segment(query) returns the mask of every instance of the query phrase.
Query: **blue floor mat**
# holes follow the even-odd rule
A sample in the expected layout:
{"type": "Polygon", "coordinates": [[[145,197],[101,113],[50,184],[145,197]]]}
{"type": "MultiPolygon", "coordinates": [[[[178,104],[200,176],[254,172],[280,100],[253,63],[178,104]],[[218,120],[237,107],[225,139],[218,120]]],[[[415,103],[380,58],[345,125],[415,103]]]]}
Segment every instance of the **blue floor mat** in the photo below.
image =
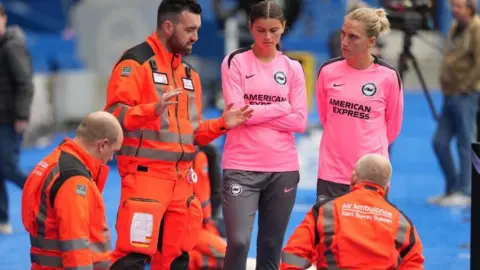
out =
{"type": "MultiPolygon", "coordinates": [[[[465,222],[465,218],[469,217],[469,209],[442,208],[428,205],[425,201],[428,196],[439,194],[443,191],[444,183],[431,147],[431,139],[435,126],[428,107],[422,93],[418,92],[407,92],[405,96],[405,109],[403,131],[393,147],[392,161],[394,170],[390,200],[406,213],[411,219],[417,228],[423,243],[426,260],[425,266],[427,270],[464,270],[469,269],[469,250],[460,246],[469,243],[470,229],[470,222],[465,222]]],[[[29,241],[28,236],[24,231],[21,221],[20,208],[21,191],[9,183],[9,189],[11,221],[14,229],[14,235],[0,236],[0,269],[11,270],[22,270],[29,269],[29,241]]],[[[116,239],[114,224],[119,199],[120,183],[118,172],[113,168],[103,194],[107,211],[107,219],[112,232],[112,239],[116,239]]],[[[315,199],[314,190],[299,189],[296,204],[287,233],[287,238],[298,223],[302,220],[309,205],[313,204],[315,199]]],[[[21,158],[21,167],[28,171],[44,156],[50,152],[51,148],[44,149],[24,149],[21,158]]],[[[256,253],[256,238],[257,228],[255,224],[249,256],[254,257],[256,253]]],[[[437,107],[440,108],[441,98],[438,93],[434,93],[433,97],[437,107]]],[[[301,177],[316,178],[316,168],[312,168],[311,174],[301,177]]],[[[64,135],[59,135],[59,139],[64,135]]]]}

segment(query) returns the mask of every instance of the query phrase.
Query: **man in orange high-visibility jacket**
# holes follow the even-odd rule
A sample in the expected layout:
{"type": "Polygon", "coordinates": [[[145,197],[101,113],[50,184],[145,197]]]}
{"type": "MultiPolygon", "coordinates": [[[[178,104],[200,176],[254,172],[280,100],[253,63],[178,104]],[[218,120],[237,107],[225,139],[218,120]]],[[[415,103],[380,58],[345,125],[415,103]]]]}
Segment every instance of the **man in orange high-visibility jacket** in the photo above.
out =
{"type": "Polygon", "coordinates": [[[123,138],[122,129],[117,119],[112,115],[103,111],[89,114],[79,126],[73,139],[67,138],[46,157],[35,166],[27,180],[22,195],[22,219],[25,229],[30,235],[31,249],[30,247],[31,268],[36,270],[73,269],[85,269],[108,270],[110,265],[110,235],[105,216],[104,202],[101,193],[108,175],[109,169],[105,164],[112,159],[114,153],[120,149],[123,138]]]}
{"type": "Polygon", "coordinates": [[[318,269],[341,269],[362,270],[381,269],[422,270],[424,261],[422,253],[422,245],[417,232],[410,220],[400,211],[385,199],[388,193],[391,173],[391,166],[388,160],[378,154],[370,154],[361,158],[356,164],[352,178],[352,191],[332,200],[319,201],[307,214],[304,220],[295,230],[283,250],[280,270],[295,269],[306,269],[310,266],[314,256],[317,256],[315,264],[318,269]]]}
{"type": "Polygon", "coordinates": [[[203,269],[210,270],[219,270],[223,269],[223,260],[225,256],[226,248],[226,241],[221,236],[212,219],[212,210],[210,196],[211,192],[209,174],[208,170],[209,166],[207,156],[203,151],[198,150],[194,162],[194,167],[198,180],[194,186],[194,192],[201,202],[203,213],[203,228],[200,232],[198,241],[193,250],[189,253],[190,257],[189,270],[199,270],[203,269]]]}
{"type": "Polygon", "coordinates": [[[192,177],[194,173],[192,163],[195,156],[195,144],[204,145],[224,134],[230,129],[242,124],[251,116],[252,112],[247,106],[234,111],[229,104],[219,119],[201,121],[201,108],[202,102],[200,78],[196,72],[182,62],[182,56],[190,53],[193,45],[198,39],[198,32],[201,22],[201,8],[195,0],[163,0],[158,9],[156,31],[142,43],[127,50],[115,65],[108,85],[106,105],[105,109],[117,116],[124,130],[124,142],[120,151],[116,155],[119,173],[122,179],[121,197],[116,224],[118,238],[112,256],[112,270],[121,269],[143,269],[146,261],[151,260],[152,269],[186,269],[189,261],[188,253],[195,245],[202,226],[202,211],[199,200],[194,196],[192,177]]]}

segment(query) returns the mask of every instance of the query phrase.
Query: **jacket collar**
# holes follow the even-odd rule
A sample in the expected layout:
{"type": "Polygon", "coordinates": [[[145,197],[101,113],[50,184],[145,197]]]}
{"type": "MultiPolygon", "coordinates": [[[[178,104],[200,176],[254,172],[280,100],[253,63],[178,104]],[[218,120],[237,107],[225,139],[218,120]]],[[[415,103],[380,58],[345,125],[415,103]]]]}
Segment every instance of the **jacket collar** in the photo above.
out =
{"type": "Polygon", "coordinates": [[[69,138],[65,138],[59,147],[61,151],[64,151],[72,154],[79,159],[81,163],[85,165],[85,166],[90,172],[92,176],[92,179],[98,187],[100,191],[102,191],[106,182],[108,175],[109,171],[109,167],[91,156],[77,144],[69,138]]]}
{"type": "Polygon", "coordinates": [[[351,191],[362,189],[366,189],[377,193],[383,197],[384,195],[385,197],[385,189],[380,186],[376,184],[367,182],[362,182],[355,185],[351,188],[351,191]]]}
{"type": "Polygon", "coordinates": [[[170,63],[173,69],[177,69],[177,68],[180,64],[182,61],[182,55],[180,54],[174,54],[168,51],[168,50],[164,44],[162,44],[156,32],[154,32],[148,37],[146,41],[147,41],[154,51],[156,55],[163,59],[165,62],[170,63]]]}

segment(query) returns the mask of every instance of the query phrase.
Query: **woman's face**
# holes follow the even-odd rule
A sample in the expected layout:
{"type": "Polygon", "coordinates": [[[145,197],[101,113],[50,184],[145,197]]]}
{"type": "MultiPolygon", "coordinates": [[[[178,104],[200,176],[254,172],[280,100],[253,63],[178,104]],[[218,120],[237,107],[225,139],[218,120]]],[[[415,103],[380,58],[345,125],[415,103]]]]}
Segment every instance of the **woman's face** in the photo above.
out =
{"type": "Polygon", "coordinates": [[[263,49],[270,49],[275,48],[278,43],[279,43],[285,27],[285,23],[284,23],[277,19],[267,18],[269,19],[257,19],[249,25],[251,33],[254,39],[256,45],[263,49]]]}
{"type": "Polygon", "coordinates": [[[370,48],[375,45],[376,38],[367,36],[363,23],[359,21],[346,18],[344,24],[342,28],[341,41],[342,56],[346,59],[354,58],[359,55],[366,54],[370,53],[370,48]]]}

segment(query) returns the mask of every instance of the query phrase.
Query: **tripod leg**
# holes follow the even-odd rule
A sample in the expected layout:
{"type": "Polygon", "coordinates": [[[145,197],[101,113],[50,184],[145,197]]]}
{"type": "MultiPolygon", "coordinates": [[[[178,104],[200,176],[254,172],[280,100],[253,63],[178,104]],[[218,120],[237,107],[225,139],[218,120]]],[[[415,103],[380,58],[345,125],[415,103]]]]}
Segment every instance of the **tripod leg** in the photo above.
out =
{"type": "Polygon", "coordinates": [[[420,82],[425,95],[428,103],[433,115],[435,120],[438,121],[439,117],[436,110],[432,100],[431,96],[424,78],[421,72],[415,57],[411,54],[409,56],[412,62],[418,78],[420,82]]]}
{"type": "Polygon", "coordinates": [[[407,57],[405,53],[403,52],[402,52],[399,57],[398,60],[398,70],[400,78],[403,81],[405,71],[407,71],[407,57]]]}

